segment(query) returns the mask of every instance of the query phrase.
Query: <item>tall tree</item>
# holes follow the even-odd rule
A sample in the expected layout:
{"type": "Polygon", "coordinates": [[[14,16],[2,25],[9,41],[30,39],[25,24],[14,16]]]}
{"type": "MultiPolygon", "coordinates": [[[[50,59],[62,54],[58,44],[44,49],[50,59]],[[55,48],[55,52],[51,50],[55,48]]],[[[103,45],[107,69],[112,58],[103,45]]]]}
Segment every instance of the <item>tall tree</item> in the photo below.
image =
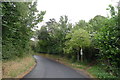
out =
{"type": "Polygon", "coordinates": [[[25,55],[26,51],[29,51],[29,43],[31,36],[32,38],[32,33],[33,33],[31,29],[39,22],[41,22],[44,14],[45,14],[45,12],[37,13],[38,12],[36,8],[36,2],[33,3],[33,4],[30,2],[3,2],[2,5],[2,33],[3,31],[2,36],[3,42],[2,40],[3,49],[2,47],[3,51],[3,59],[11,59],[13,57],[19,57],[25,55]]]}
{"type": "MultiPolygon", "coordinates": [[[[46,22],[46,25],[41,28],[38,33],[38,38],[40,41],[42,36],[43,36],[40,32],[43,32],[44,31],[43,28],[46,28],[46,32],[49,36],[48,37],[45,33],[44,36],[44,37],[47,37],[48,38],[47,43],[48,41],[47,47],[49,47],[45,49],[47,49],[46,52],[47,53],[56,53],[60,54],[58,53],[62,54],[63,53],[63,49],[65,45],[64,46],[65,38],[66,34],[71,30],[69,29],[73,26],[69,23],[68,22],[68,17],[66,16],[61,16],[59,22],[56,22],[56,20],[54,18],[49,20],[50,21],[46,22]]],[[[39,43],[38,45],[40,46],[39,43]]],[[[45,44],[44,46],[46,46],[45,44]]],[[[42,45],[41,47],[43,47],[42,45]]]]}
{"type": "MultiPolygon", "coordinates": [[[[66,38],[67,39],[68,39],[70,40],[66,42],[66,46],[65,51],[69,51],[68,52],[72,50],[73,49],[77,50],[77,58],[78,62],[80,58],[79,59],[80,55],[80,50],[82,50],[82,48],[83,48],[90,45],[90,41],[89,37],[90,39],[88,32],[83,29],[78,29],[80,30],[75,30],[74,32],[67,35],[66,38]]],[[[74,55],[73,54],[73,56],[74,56],[74,55]]]]}

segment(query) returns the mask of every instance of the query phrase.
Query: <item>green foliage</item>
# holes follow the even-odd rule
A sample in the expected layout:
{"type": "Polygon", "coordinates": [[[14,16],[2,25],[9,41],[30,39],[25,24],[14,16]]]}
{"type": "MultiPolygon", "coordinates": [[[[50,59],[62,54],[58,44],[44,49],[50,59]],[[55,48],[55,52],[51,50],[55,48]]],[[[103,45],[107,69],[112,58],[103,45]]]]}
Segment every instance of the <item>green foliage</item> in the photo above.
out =
{"type": "Polygon", "coordinates": [[[103,69],[102,70],[102,66],[100,65],[94,65],[96,66],[92,66],[90,69],[86,70],[91,73],[93,75],[94,75],[101,80],[110,80],[108,79],[112,80],[110,79],[114,80],[117,80],[116,76],[112,75],[111,75],[103,69]]]}
{"type": "Polygon", "coordinates": [[[104,22],[106,19],[104,16],[98,15],[96,16],[92,19],[89,21],[89,25],[93,26],[89,28],[91,28],[91,32],[99,32],[100,28],[104,26],[104,22]]]}
{"type": "MultiPolygon", "coordinates": [[[[79,59],[80,55],[80,50],[83,49],[84,56],[83,54],[84,61],[90,60],[88,61],[96,62],[100,60],[101,64],[104,65],[103,68],[104,69],[109,73],[112,75],[117,76],[119,76],[120,68],[119,70],[120,64],[120,57],[119,59],[120,53],[120,10],[118,7],[118,11],[115,11],[115,9],[111,4],[108,9],[110,12],[111,17],[105,17],[100,15],[96,15],[93,19],[89,20],[89,22],[85,22],[84,20],[81,20],[74,25],[74,26],[70,23],[68,21],[68,17],[66,16],[61,16],[59,21],[58,22],[54,19],[50,19],[47,23],[46,21],[46,25],[42,26],[40,30],[37,31],[38,43],[37,41],[36,50],[37,52],[41,52],[50,53],[59,54],[63,56],[64,55],[68,57],[74,61],[76,61],[76,59],[79,59]]],[[[101,74],[100,76],[102,76],[101,74]]],[[[82,60],[82,57],[81,58],[82,60]]]]}
{"type": "Polygon", "coordinates": [[[102,59],[102,62],[105,67],[105,68],[107,71],[112,73],[113,75],[120,76],[119,74],[120,70],[119,67],[120,67],[119,63],[120,65],[120,57],[119,59],[120,53],[120,30],[117,28],[119,27],[118,23],[119,23],[118,19],[119,19],[118,13],[115,13],[113,5],[112,7],[111,5],[109,9],[111,14],[111,18],[109,18],[105,21],[105,25],[102,27],[100,31],[97,35],[96,39],[98,44],[97,43],[99,50],[100,48],[100,51],[99,56],[101,61],[102,59]]]}
{"type": "MultiPolygon", "coordinates": [[[[2,14],[0,13],[1,18],[2,16],[2,49],[3,53],[2,55],[3,59],[7,60],[10,59],[17,57],[22,57],[28,53],[30,52],[30,46],[32,46],[32,49],[38,52],[50,53],[59,54],[63,56],[64,55],[70,58],[74,61],[76,61],[76,57],[78,56],[79,58],[80,49],[83,49],[84,56],[83,54],[84,59],[94,61],[92,60],[98,59],[99,62],[99,59],[103,67],[107,72],[111,73],[111,75],[120,76],[120,48],[120,7],[118,7],[118,12],[111,4],[107,10],[111,11],[110,12],[110,16],[109,17],[105,17],[100,15],[96,15],[93,19],[89,20],[89,22],[85,22],[84,20],[81,20],[74,25],[74,26],[70,23],[68,21],[68,17],[66,16],[61,16],[58,22],[54,19],[50,19],[46,24],[41,27],[41,29],[36,31],[37,36],[38,40],[37,42],[34,42],[30,40],[35,32],[32,29],[36,28],[38,23],[42,21],[45,14],[45,10],[39,13],[36,8],[36,2],[33,3],[29,2],[2,2],[4,3],[0,3],[0,7],[2,7],[2,14]]],[[[97,76],[100,77],[104,75],[102,75],[97,76]]],[[[0,39],[1,41],[1,37],[0,35],[0,39]]]]}
{"type": "Polygon", "coordinates": [[[88,23],[83,20],[81,20],[77,23],[76,24],[74,27],[75,30],[76,28],[76,30],[81,28],[86,30],[87,28],[88,30],[88,23]]]}
{"type": "Polygon", "coordinates": [[[32,38],[33,32],[31,29],[36,26],[37,23],[42,21],[43,16],[45,13],[46,12],[36,13],[38,12],[36,8],[36,3],[35,1],[33,5],[31,2],[3,2],[2,5],[2,41],[3,39],[2,43],[3,47],[2,46],[3,55],[2,53],[3,59],[10,59],[14,57],[21,57],[27,53],[28,53],[29,49],[29,43],[31,36],[32,38]]]}
{"type": "Polygon", "coordinates": [[[90,45],[89,35],[88,32],[82,29],[78,29],[80,30],[75,30],[74,32],[67,35],[66,38],[66,39],[70,39],[67,41],[66,42],[66,46],[67,50],[65,52],[67,51],[68,52],[72,51],[70,50],[74,48],[75,49],[79,51],[79,49],[90,45]]]}
{"type": "Polygon", "coordinates": [[[47,25],[41,27],[41,28],[37,33],[39,42],[38,40],[38,42],[37,47],[40,48],[37,52],[41,52],[52,53],[63,53],[63,51],[65,39],[66,34],[69,32],[71,27],[72,27],[70,23],[68,23],[68,19],[67,16],[61,16],[60,19],[59,23],[58,21],[57,23],[55,19],[50,19],[50,21],[46,22],[47,25]]]}

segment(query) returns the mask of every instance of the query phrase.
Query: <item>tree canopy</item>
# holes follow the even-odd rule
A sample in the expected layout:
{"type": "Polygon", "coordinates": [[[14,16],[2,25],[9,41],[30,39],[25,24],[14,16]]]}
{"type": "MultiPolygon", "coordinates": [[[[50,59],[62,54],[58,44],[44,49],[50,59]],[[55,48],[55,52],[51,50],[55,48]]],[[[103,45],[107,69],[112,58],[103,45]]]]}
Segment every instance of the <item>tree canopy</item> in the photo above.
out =
{"type": "Polygon", "coordinates": [[[39,23],[43,21],[44,16],[46,12],[44,11],[39,12],[36,7],[37,3],[35,1],[34,3],[30,2],[2,2],[0,6],[2,7],[2,14],[0,14],[2,17],[2,49],[3,53],[2,56],[3,60],[7,60],[12,59],[16,57],[22,57],[29,54],[33,50],[38,53],[45,53],[54,54],[58,55],[65,56],[70,59],[80,62],[80,59],[83,58],[83,61],[92,62],[96,62],[96,64],[99,60],[99,64],[102,64],[103,68],[104,69],[109,72],[116,76],[120,77],[120,68],[119,70],[120,64],[120,14],[120,7],[116,7],[118,8],[116,10],[115,7],[111,5],[108,6],[110,7],[106,10],[109,10],[110,16],[106,17],[100,15],[96,15],[95,17],[91,19],[87,22],[84,20],[80,20],[74,24],[70,23],[69,20],[68,16],[60,16],[59,21],[57,21],[53,18],[48,21],[45,25],[42,25],[40,29],[35,31],[33,29],[38,26],[36,25],[39,23]],[[36,41],[32,41],[30,40],[33,36],[37,38],[37,40],[36,41]],[[80,53],[84,53],[81,56],[80,53]]]}
{"type": "Polygon", "coordinates": [[[29,47],[30,38],[32,37],[33,33],[32,28],[36,26],[36,24],[42,21],[43,17],[43,16],[45,13],[44,11],[40,13],[37,11],[36,6],[36,2],[33,3],[33,4],[30,2],[3,2],[2,5],[2,47],[3,55],[2,53],[3,59],[10,59],[14,56],[15,57],[19,57],[24,55],[28,52],[30,48],[29,47]]]}

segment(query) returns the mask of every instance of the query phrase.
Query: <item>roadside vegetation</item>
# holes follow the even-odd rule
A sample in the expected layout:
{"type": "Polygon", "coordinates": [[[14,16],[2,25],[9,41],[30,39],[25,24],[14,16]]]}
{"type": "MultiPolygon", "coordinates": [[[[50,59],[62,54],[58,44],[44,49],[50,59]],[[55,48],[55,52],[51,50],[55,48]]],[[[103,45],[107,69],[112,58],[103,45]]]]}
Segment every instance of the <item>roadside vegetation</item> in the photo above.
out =
{"type": "Polygon", "coordinates": [[[2,10],[2,14],[0,14],[2,18],[2,59],[3,63],[2,67],[3,73],[3,77],[16,77],[20,74],[22,73],[35,64],[33,58],[29,55],[32,55],[32,50],[36,53],[46,53],[51,57],[56,58],[60,57],[61,62],[65,62],[71,65],[76,68],[83,69],[87,70],[89,72],[93,75],[98,78],[120,78],[120,25],[120,7],[116,6],[109,5],[107,10],[109,11],[109,15],[110,16],[106,17],[100,15],[96,15],[95,17],[91,19],[87,22],[84,20],[80,20],[74,24],[70,23],[67,15],[63,16],[60,16],[59,21],[57,21],[53,18],[48,21],[45,25],[42,25],[40,29],[35,29],[38,27],[37,24],[43,21],[44,16],[46,12],[47,11],[43,11],[39,12],[36,8],[37,2],[2,2],[0,6],[1,6],[2,10]],[[34,38],[34,41],[31,40],[31,38],[34,38]]]}
{"type": "Polygon", "coordinates": [[[22,78],[24,76],[33,69],[36,63],[35,62],[34,58],[30,55],[27,56],[22,58],[18,58],[14,60],[7,61],[3,61],[2,68],[2,72],[3,70],[2,74],[2,78],[22,78]]]}
{"type": "Polygon", "coordinates": [[[43,11],[39,12],[36,8],[36,2],[2,2],[0,6],[1,6],[2,10],[2,14],[0,14],[2,17],[2,43],[1,41],[2,45],[2,78],[15,78],[22,74],[28,70],[35,65],[35,62],[31,55],[32,55],[31,42],[31,40],[30,40],[33,36],[34,32],[33,29],[37,27],[36,25],[43,20],[43,17],[45,13],[45,11],[43,11]]]}
{"type": "Polygon", "coordinates": [[[37,41],[33,43],[32,49],[36,52],[39,53],[46,53],[54,55],[57,55],[68,58],[68,59],[73,61],[74,63],[78,62],[78,64],[81,63],[86,63],[86,62],[91,64],[94,65],[93,67],[88,70],[90,72],[98,78],[106,78],[119,77],[120,79],[120,57],[119,59],[120,53],[120,10],[118,6],[117,7],[110,5],[109,5],[107,9],[109,11],[109,15],[110,16],[106,17],[100,15],[96,15],[94,18],[90,19],[87,23],[85,20],[80,20],[73,25],[74,24],[70,23],[68,18],[66,15],[59,18],[59,21],[56,21],[54,18],[49,20],[46,24],[41,27],[41,29],[36,32],[37,41]]]}
{"type": "Polygon", "coordinates": [[[96,80],[102,79],[103,80],[105,78],[107,80],[109,79],[112,80],[110,79],[117,80],[116,78],[118,78],[116,76],[109,74],[110,73],[102,69],[104,68],[99,64],[95,65],[92,65],[92,63],[85,62],[81,62],[79,61],[73,62],[73,60],[66,57],[64,57],[57,55],[50,54],[46,54],[40,53],[42,54],[37,54],[35,55],[42,56],[49,59],[54,60],[60,63],[70,67],[83,72],[88,75],[92,78],[96,80]]]}

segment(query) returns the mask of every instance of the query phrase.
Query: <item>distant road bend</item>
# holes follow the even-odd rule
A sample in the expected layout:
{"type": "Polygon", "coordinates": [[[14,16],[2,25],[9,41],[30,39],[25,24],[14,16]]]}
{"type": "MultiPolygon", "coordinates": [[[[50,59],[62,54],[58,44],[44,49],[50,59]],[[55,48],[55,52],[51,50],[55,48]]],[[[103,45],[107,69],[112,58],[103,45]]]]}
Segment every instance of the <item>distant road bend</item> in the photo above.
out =
{"type": "Polygon", "coordinates": [[[90,78],[90,77],[82,72],[78,71],[75,70],[71,68],[57,62],[47,58],[45,58],[41,56],[34,55],[33,57],[36,59],[37,63],[35,67],[30,73],[23,77],[25,78],[23,79],[28,78],[90,78]]]}

